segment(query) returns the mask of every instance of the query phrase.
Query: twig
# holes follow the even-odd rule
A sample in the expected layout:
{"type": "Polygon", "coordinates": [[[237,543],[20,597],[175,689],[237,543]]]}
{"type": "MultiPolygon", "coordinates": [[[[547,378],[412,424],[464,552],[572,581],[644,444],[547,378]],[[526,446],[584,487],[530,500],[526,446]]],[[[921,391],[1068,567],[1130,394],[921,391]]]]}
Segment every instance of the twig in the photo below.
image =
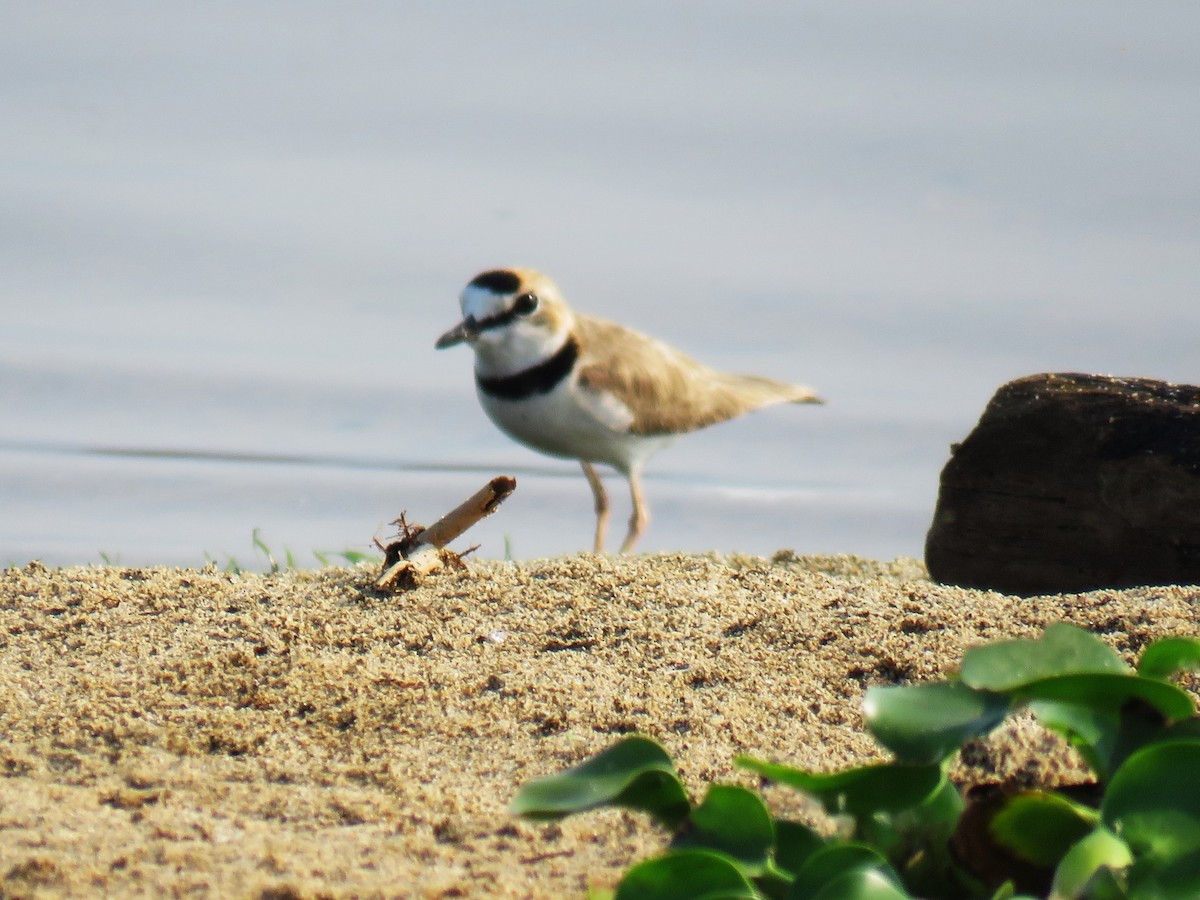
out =
{"type": "Polygon", "coordinates": [[[446,514],[428,528],[421,529],[408,526],[402,515],[397,521],[404,532],[400,540],[388,545],[385,549],[384,570],[375,585],[380,588],[390,587],[403,582],[413,584],[442,566],[442,549],[476,523],[490,514],[515,490],[516,479],[508,476],[498,476],[457,507],[446,514]]]}

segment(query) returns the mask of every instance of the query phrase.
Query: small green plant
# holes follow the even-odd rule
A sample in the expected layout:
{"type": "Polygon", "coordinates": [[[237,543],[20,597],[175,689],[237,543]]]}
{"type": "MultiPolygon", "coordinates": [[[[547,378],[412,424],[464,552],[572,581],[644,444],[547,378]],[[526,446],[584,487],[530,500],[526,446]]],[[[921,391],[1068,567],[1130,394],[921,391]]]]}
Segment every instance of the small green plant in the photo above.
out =
{"type": "MultiPolygon", "coordinates": [[[[295,571],[300,568],[296,558],[290,548],[285,547],[282,563],[261,535],[259,527],[252,530],[252,545],[256,554],[266,565],[268,574],[275,574],[285,571],[295,571]]],[[[324,551],[312,550],[312,556],[323,566],[331,566],[339,564],[338,559],[352,565],[367,562],[379,563],[382,559],[378,555],[360,551],[347,549],[340,551],[324,551]]],[[[224,565],[209,553],[205,552],[204,556],[205,562],[229,573],[236,574],[243,572],[244,568],[235,557],[230,556],[224,565]]]]}
{"type": "Polygon", "coordinates": [[[342,562],[347,563],[353,566],[364,562],[381,563],[382,559],[379,555],[366,552],[346,549],[339,551],[312,551],[313,555],[321,565],[326,567],[338,565],[342,562]]]}
{"type": "Polygon", "coordinates": [[[864,700],[865,722],[893,759],[824,775],[747,757],[738,757],[736,765],[815,797],[841,825],[834,837],[823,837],[806,824],[773,818],[758,794],[741,786],[713,784],[697,805],[689,797],[666,750],[649,737],[632,735],[571,770],[524,785],[512,803],[513,813],[533,819],[554,819],[606,805],[640,810],[673,835],[669,852],[629,868],[615,892],[616,899],[773,898],[780,900],[901,900],[915,897],[1012,899],[1021,896],[1142,900],[1200,896],[1200,718],[1190,695],[1170,681],[1179,671],[1200,668],[1200,639],[1166,637],[1147,646],[1135,671],[1098,638],[1069,624],[1056,624],[1035,640],[1012,640],[976,647],[966,653],[956,676],[945,682],[870,688],[864,700]],[[963,742],[983,737],[1014,712],[1025,709],[1077,749],[1096,777],[1081,799],[1071,786],[1037,789],[1013,787],[990,795],[984,816],[945,773],[963,742]],[[999,868],[981,865],[983,855],[1003,861],[999,868]]]}
{"type": "Polygon", "coordinates": [[[285,564],[281,565],[277,560],[269,547],[261,536],[259,527],[252,530],[252,543],[256,551],[262,554],[269,567],[267,571],[271,574],[275,574],[283,570],[295,570],[296,566],[294,557],[290,548],[284,547],[285,559],[285,564]]]}

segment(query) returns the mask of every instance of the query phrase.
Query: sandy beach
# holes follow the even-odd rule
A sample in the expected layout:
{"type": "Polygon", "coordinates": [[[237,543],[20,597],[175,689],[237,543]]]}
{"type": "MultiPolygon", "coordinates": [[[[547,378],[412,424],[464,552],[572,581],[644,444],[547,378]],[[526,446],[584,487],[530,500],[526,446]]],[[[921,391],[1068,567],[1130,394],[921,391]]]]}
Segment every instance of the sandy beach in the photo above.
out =
{"type": "MultiPolygon", "coordinates": [[[[1093,630],[1132,660],[1156,636],[1195,632],[1200,588],[1165,587],[1022,599],[931,584],[919,562],[800,557],[783,552],[771,560],[731,556],[579,557],[520,563],[475,561],[397,596],[373,591],[374,567],[262,575],[207,570],[20,567],[0,575],[0,896],[465,897],[564,897],[614,883],[629,862],[660,850],[666,839],[640,817],[607,811],[542,825],[515,820],[505,810],[519,784],[579,762],[630,731],[652,734],[668,746],[695,796],[712,780],[756,782],[730,765],[738,752],[820,770],[881,757],[861,727],[860,700],[867,685],[936,679],[974,643],[1036,633],[1049,622],[1069,621],[1093,630]]],[[[955,773],[971,781],[1018,773],[1032,781],[1052,776],[1051,740],[1026,724],[1004,729],[955,773]]],[[[771,787],[766,794],[776,812],[814,814],[794,793],[771,787]]]]}

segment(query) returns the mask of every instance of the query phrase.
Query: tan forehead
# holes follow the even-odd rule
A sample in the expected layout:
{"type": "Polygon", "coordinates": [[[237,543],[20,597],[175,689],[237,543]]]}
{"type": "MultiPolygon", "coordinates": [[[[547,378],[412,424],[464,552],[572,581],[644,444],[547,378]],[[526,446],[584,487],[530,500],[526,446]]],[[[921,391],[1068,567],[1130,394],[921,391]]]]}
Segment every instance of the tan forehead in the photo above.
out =
{"type": "Polygon", "coordinates": [[[536,293],[548,293],[557,294],[556,287],[551,279],[539,271],[531,268],[515,268],[508,270],[518,277],[521,283],[520,291],[530,291],[536,293]]]}

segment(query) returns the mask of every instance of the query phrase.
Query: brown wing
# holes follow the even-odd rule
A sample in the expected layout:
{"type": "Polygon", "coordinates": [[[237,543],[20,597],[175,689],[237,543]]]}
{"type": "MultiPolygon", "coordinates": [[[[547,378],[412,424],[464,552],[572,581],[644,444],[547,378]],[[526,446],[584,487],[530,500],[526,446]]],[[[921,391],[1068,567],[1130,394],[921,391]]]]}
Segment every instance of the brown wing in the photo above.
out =
{"type": "Polygon", "coordinates": [[[780,402],[820,402],[809,388],[758,377],[728,374],[714,371],[665,344],[611,322],[578,315],[576,327],[582,348],[578,382],[583,389],[610,393],[630,410],[633,418],[628,430],[636,434],[649,435],[690,431],[727,420],[760,407],[780,402]]]}

